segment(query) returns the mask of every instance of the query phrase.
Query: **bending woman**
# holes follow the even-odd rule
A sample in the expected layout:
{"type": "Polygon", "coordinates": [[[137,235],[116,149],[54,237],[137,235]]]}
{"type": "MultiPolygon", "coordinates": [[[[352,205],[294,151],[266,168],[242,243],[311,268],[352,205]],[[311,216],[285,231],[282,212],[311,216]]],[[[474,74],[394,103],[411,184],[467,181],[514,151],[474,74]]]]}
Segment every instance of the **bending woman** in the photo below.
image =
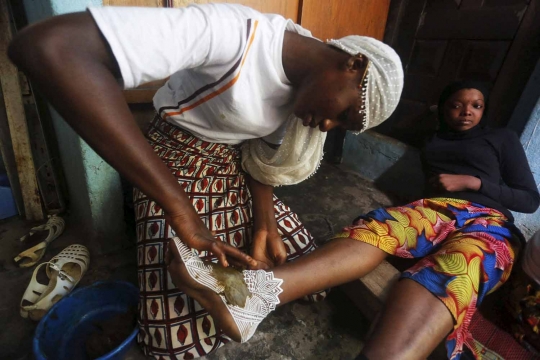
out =
{"type": "MultiPolygon", "coordinates": [[[[175,235],[207,261],[218,260],[221,265],[237,264],[254,268],[267,268],[299,257],[315,249],[313,238],[291,210],[273,196],[273,186],[297,183],[312,175],[321,160],[326,131],[338,126],[355,131],[362,131],[385,120],[397,106],[403,83],[403,74],[399,58],[393,50],[375,39],[355,36],[324,43],[312,37],[310,32],[278,15],[262,14],[244,6],[227,4],[207,4],[175,9],[106,7],[91,8],[88,12],[61,16],[30,26],[15,38],[9,49],[9,56],[29,76],[68,123],[107,161],[135,186],[134,199],[137,223],[139,280],[140,289],[139,342],[146,354],[161,358],[193,358],[205,355],[228,341],[214,324],[212,317],[195,301],[175,286],[169,276],[163,254],[169,239],[175,235]],[[145,138],[138,128],[124,99],[118,79],[128,88],[171,76],[156,94],[154,104],[157,114],[145,138]]],[[[310,294],[313,299],[325,297],[322,288],[310,294]]]]}
{"type": "Polygon", "coordinates": [[[450,85],[443,91],[439,103],[440,128],[423,148],[424,170],[428,178],[427,197],[404,206],[378,209],[359,218],[329,243],[296,261],[275,267],[272,271],[248,270],[236,274],[240,279],[232,280],[218,268],[203,262],[177,239],[169,252],[170,269],[175,284],[199,301],[219,322],[224,331],[237,341],[245,341],[253,334],[258,323],[278,304],[283,304],[319,290],[345,283],[366,275],[389,255],[421,259],[415,266],[403,273],[401,279],[392,290],[380,320],[358,359],[425,359],[445,337],[449,359],[459,359],[464,351],[476,353],[469,330],[469,324],[473,314],[486,295],[496,289],[508,279],[522,236],[513,224],[510,210],[529,213],[538,209],[540,197],[519,139],[513,132],[505,129],[491,129],[482,122],[488,94],[477,84],[464,82],[450,85]],[[247,290],[237,284],[246,284],[247,290]]]}

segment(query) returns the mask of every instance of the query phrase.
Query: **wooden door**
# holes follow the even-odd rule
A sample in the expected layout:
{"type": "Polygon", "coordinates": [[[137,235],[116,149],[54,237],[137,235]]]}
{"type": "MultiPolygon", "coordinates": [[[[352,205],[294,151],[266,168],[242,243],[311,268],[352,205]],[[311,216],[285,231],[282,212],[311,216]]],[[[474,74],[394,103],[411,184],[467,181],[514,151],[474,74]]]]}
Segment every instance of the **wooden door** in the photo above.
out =
{"type": "Polygon", "coordinates": [[[310,30],[314,36],[322,40],[332,39],[354,34],[359,35],[370,36],[380,40],[383,38],[385,29],[390,0],[334,0],[330,1],[326,0],[303,0],[301,11],[298,23],[305,28],[310,30]]]}
{"type": "Polygon", "coordinates": [[[434,108],[441,90],[451,81],[471,78],[481,81],[492,88],[488,112],[491,125],[502,126],[506,124],[537,61],[540,53],[540,0],[392,0],[385,41],[395,48],[402,59],[405,72],[405,84],[400,105],[392,117],[375,130],[411,144],[417,144],[436,123],[434,108]]]}

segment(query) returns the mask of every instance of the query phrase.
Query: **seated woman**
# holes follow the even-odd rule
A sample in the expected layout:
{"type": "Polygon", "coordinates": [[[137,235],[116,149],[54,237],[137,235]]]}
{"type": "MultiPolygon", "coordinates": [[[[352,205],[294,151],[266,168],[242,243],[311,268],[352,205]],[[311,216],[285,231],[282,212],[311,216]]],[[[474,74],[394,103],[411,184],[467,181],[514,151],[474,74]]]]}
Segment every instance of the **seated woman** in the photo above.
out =
{"type": "Polygon", "coordinates": [[[485,296],[506,281],[511,271],[516,252],[520,247],[519,232],[513,224],[513,218],[509,210],[529,213],[538,209],[540,198],[524,152],[517,136],[507,129],[491,129],[483,123],[488,93],[472,81],[450,84],[442,93],[439,102],[440,128],[423,149],[424,170],[429,179],[427,197],[404,206],[377,209],[359,218],[329,243],[296,261],[267,270],[247,270],[237,273],[202,261],[176,237],[169,245],[169,270],[175,284],[206,308],[227,334],[237,341],[246,341],[252,336],[258,324],[278,304],[283,304],[319,290],[345,283],[366,275],[390,254],[406,258],[422,258],[417,264],[402,274],[402,278],[393,289],[380,320],[358,359],[425,359],[445,336],[449,359],[459,359],[466,350],[477,356],[468,330],[471,317],[485,296]]]}

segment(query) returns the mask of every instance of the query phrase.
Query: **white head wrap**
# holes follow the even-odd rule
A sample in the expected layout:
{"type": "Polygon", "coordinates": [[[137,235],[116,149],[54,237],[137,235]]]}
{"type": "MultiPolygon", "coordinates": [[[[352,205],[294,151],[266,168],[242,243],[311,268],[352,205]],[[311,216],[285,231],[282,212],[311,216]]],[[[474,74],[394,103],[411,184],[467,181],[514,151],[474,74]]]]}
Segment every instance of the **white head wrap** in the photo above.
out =
{"type": "Polygon", "coordinates": [[[329,40],[328,44],[338,48],[353,56],[361,54],[369,59],[369,63],[367,71],[367,75],[366,87],[364,87],[365,123],[361,132],[378,125],[388,118],[393,112],[398,105],[403,87],[404,77],[402,66],[400,59],[396,52],[389,46],[373,38],[369,37],[352,35],[336,40],[329,40]]]}
{"type": "MultiPolygon", "coordinates": [[[[292,115],[287,121],[285,134],[282,145],[275,151],[261,139],[255,139],[245,142],[242,148],[242,166],[253,178],[262,183],[274,186],[295,184],[304,180],[316,172],[318,168],[323,155],[323,148],[326,135],[317,128],[305,127],[300,119],[292,115]]],[[[353,56],[361,54],[369,59],[367,78],[363,83],[367,84],[361,88],[365,108],[360,111],[365,113],[362,132],[381,123],[390,116],[398,104],[403,86],[403,74],[402,65],[399,57],[391,47],[375,39],[361,36],[348,36],[338,40],[328,40],[329,44],[338,48],[353,56]]]]}

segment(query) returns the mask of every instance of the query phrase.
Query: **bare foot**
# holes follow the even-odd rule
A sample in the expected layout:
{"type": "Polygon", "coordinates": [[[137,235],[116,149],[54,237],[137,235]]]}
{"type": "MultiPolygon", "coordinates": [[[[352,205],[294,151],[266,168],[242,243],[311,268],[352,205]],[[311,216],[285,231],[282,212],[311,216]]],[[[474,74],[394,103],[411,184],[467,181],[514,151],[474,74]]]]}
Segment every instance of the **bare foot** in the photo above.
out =
{"type": "MultiPolygon", "coordinates": [[[[168,269],[173,282],[178,288],[197,301],[203,308],[207,310],[214,320],[216,327],[220,328],[228,336],[235,341],[241,342],[241,334],[233,318],[225,304],[217,293],[193,279],[187,270],[183,262],[176,256],[169,264],[168,269]]],[[[237,271],[240,275],[242,273],[237,271]]]]}

